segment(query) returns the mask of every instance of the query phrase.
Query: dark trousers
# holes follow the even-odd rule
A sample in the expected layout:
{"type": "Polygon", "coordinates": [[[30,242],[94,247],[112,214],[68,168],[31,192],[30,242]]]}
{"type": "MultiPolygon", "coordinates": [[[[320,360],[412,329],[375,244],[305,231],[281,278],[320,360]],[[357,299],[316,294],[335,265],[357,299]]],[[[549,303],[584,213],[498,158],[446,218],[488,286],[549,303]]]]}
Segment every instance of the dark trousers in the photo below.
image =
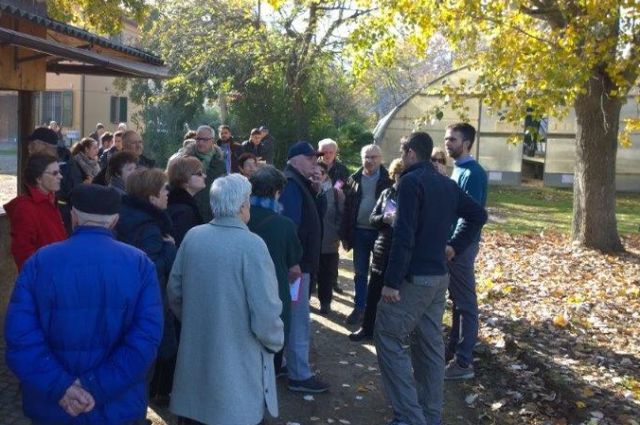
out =
{"type": "Polygon", "coordinates": [[[362,327],[363,331],[364,332],[369,335],[373,335],[378,303],[381,297],[381,292],[384,285],[384,273],[381,274],[376,272],[371,271],[369,278],[367,297],[362,327]]]}
{"type": "Polygon", "coordinates": [[[330,305],[333,295],[333,289],[337,282],[338,277],[339,257],[339,252],[331,253],[321,254],[320,257],[319,267],[317,275],[318,291],[318,298],[322,306],[323,305],[330,305]]]}
{"type": "MultiPolygon", "coordinates": [[[[178,425],[206,425],[206,424],[196,421],[192,419],[181,417],[178,421],[178,425]]],[[[256,425],[260,425],[264,424],[264,420],[259,423],[256,425]]]]}

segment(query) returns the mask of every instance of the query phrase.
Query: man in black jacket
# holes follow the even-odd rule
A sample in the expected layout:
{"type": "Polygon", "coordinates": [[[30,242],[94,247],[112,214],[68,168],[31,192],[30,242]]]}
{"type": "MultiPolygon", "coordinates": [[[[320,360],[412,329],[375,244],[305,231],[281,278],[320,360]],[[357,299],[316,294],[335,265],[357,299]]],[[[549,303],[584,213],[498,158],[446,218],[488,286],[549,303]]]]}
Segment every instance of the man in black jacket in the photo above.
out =
{"type": "Polygon", "coordinates": [[[285,348],[289,378],[288,387],[290,391],[311,392],[318,393],[327,391],[329,386],[315,377],[309,365],[310,330],[309,323],[310,312],[309,307],[309,293],[310,277],[318,271],[321,248],[322,231],[321,216],[318,210],[318,203],[315,191],[312,189],[310,179],[317,164],[317,157],[322,153],[317,153],[308,142],[298,142],[289,149],[287,166],[284,171],[287,183],[280,196],[279,201],[283,207],[282,214],[290,219],[296,224],[298,237],[303,250],[302,257],[299,264],[302,274],[299,285],[297,301],[292,299],[291,312],[291,325],[289,331],[289,340],[285,348]]]}
{"type": "Polygon", "coordinates": [[[363,318],[367,295],[368,277],[370,258],[378,232],[369,222],[369,218],[382,191],[393,184],[385,167],[381,165],[382,157],[380,147],[372,144],[363,147],[361,151],[362,167],[349,177],[344,190],[346,196],[341,231],[342,246],[347,250],[353,249],[354,279],[355,293],[355,307],[346,320],[346,324],[359,324],[363,318]]]}
{"type": "Polygon", "coordinates": [[[449,279],[447,261],[452,261],[472,243],[487,219],[487,213],[453,181],[439,173],[430,162],[433,143],[428,133],[414,133],[401,145],[404,170],[398,188],[398,200],[392,245],[381,300],[378,306],[374,336],[385,393],[390,400],[395,416],[392,425],[415,425],[440,424],[443,404],[444,360],[444,344],[441,331],[442,318],[449,279]],[[449,240],[451,227],[460,218],[464,219],[458,232],[449,240]],[[411,341],[411,353],[406,347],[411,341]]]}

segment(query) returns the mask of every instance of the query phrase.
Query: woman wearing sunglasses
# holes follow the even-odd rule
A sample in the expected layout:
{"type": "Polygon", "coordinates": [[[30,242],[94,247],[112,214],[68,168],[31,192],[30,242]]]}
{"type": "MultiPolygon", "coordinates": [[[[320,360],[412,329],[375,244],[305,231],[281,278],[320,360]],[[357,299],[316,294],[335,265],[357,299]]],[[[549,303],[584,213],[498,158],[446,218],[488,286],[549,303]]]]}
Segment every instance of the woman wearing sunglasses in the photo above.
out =
{"type": "Polygon", "coordinates": [[[179,247],[187,231],[196,225],[203,224],[203,219],[199,211],[198,206],[194,198],[195,195],[206,187],[206,175],[203,170],[202,163],[197,157],[183,157],[172,160],[168,168],[169,183],[171,188],[168,198],[168,206],[167,210],[172,222],[172,235],[176,242],[176,246],[179,247]]]}
{"type": "Polygon", "coordinates": [[[19,271],[27,259],[40,248],[51,243],[66,239],[66,233],[61,215],[55,203],[55,194],[60,188],[60,183],[62,179],[57,157],[37,152],[29,157],[23,173],[23,179],[25,183],[25,192],[4,205],[11,224],[11,252],[19,271]]]}
{"type": "Polygon", "coordinates": [[[166,298],[166,285],[176,254],[175,242],[171,234],[171,221],[166,211],[169,192],[166,173],[154,167],[135,170],[128,178],[125,185],[127,194],[123,196],[119,219],[116,229],[118,239],[143,250],[155,265],[164,305],[164,327],[163,336],[158,351],[153,378],[149,388],[151,400],[158,405],[168,405],[177,350],[177,338],[173,314],[169,310],[166,298]]]}

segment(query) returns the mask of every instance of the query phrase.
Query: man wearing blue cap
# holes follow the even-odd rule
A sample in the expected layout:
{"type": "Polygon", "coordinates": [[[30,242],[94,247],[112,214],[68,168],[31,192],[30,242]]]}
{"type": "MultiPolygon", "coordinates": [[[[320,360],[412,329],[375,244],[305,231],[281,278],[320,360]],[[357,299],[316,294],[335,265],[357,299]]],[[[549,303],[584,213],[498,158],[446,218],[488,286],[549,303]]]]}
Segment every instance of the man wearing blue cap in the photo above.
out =
{"type": "Polygon", "coordinates": [[[17,280],[8,308],[5,326],[7,364],[21,382],[24,414],[36,425],[60,425],[86,423],[97,425],[121,424],[132,425],[144,424],[146,413],[146,392],[145,377],[155,357],[162,333],[163,320],[161,295],[154,265],[142,251],[115,240],[111,231],[118,219],[120,196],[115,189],[95,185],[81,184],[71,191],[73,232],[69,239],[40,248],[25,264],[17,280]],[[96,258],[109,258],[109,261],[96,261],[96,258]]]}
{"type": "Polygon", "coordinates": [[[309,301],[309,292],[310,276],[317,271],[320,257],[322,236],[321,219],[316,200],[316,191],[312,188],[310,179],[317,165],[317,157],[323,155],[313,148],[309,143],[301,141],[293,145],[288,152],[288,161],[284,171],[287,181],[279,200],[283,207],[283,214],[293,220],[297,227],[297,233],[303,249],[303,254],[300,262],[301,276],[298,300],[292,301],[291,310],[291,324],[289,332],[289,341],[285,353],[289,380],[288,385],[289,390],[294,391],[320,393],[328,390],[330,386],[315,377],[309,365],[309,345],[310,341],[309,322],[310,318],[309,301]]]}

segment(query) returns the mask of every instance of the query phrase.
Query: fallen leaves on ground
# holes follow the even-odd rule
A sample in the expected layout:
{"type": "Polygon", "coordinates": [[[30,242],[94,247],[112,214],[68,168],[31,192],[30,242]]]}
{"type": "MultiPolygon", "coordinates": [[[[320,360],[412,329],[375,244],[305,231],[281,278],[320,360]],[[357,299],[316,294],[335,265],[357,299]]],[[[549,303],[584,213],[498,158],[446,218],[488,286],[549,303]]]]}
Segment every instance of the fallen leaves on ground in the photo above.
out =
{"type": "Polygon", "coordinates": [[[481,319],[480,384],[473,393],[481,396],[471,402],[485,404],[484,415],[500,423],[597,424],[638,424],[640,416],[640,234],[628,235],[624,241],[628,252],[618,255],[609,255],[572,246],[569,236],[559,234],[519,235],[492,232],[483,236],[483,244],[476,263],[477,288],[481,319]]]}

